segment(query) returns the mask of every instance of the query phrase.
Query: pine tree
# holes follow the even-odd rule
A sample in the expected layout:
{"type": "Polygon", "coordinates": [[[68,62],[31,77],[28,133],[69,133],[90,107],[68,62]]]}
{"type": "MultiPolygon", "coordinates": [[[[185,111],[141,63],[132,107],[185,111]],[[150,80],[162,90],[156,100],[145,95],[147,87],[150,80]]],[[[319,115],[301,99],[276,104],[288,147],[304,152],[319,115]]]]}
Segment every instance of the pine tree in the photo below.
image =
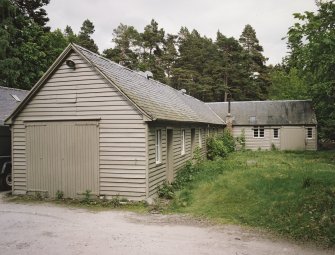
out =
{"type": "Polygon", "coordinates": [[[93,52],[98,53],[98,47],[95,43],[93,39],[91,37],[94,32],[95,32],[94,28],[94,24],[88,19],[86,19],[83,23],[81,28],[77,37],[77,43],[83,47],[93,52]]]}
{"type": "Polygon", "coordinates": [[[139,38],[139,34],[137,30],[132,26],[128,26],[121,23],[117,28],[113,30],[113,38],[112,40],[115,45],[113,48],[106,49],[103,53],[104,56],[120,64],[132,69],[136,69],[138,65],[138,53],[136,52],[138,47],[137,45],[139,38]]]}
{"type": "Polygon", "coordinates": [[[248,24],[245,27],[239,39],[240,44],[241,44],[245,51],[245,58],[247,62],[245,67],[248,69],[250,79],[249,84],[250,89],[249,90],[250,94],[247,96],[251,99],[257,100],[258,99],[266,99],[268,93],[269,81],[268,71],[265,63],[267,59],[263,56],[262,51],[263,53],[263,47],[259,44],[259,40],[257,39],[256,32],[252,27],[252,26],[248,24]]]}

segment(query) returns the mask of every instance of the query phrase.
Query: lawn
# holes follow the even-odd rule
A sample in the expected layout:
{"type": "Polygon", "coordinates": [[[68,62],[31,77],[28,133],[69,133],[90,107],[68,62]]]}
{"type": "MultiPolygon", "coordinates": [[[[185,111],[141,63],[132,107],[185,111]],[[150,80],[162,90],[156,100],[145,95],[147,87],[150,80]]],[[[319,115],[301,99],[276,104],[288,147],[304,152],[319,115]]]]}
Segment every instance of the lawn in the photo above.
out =
{"type": "Polygon", "coordinates": [[[231,153],[227,158],[213,161],[206,161],[181,175],[177,178],[192,179],[188,182],[177,192],[171,204],[171,211],[176,212],[185,212],[204,217],[223,223],[229,223],[260,227],[297,240],[314,242],[322,245],[335,246],[335,151],[321,152],[309,152],[247,151],[231,153]]]}

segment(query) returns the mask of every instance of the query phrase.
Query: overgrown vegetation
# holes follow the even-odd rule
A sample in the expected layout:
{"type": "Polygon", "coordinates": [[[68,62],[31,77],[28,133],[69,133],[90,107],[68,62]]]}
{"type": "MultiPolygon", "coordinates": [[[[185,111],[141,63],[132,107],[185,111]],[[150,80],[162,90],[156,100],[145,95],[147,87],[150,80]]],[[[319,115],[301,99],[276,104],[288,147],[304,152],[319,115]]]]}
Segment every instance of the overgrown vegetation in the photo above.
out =
{"type": "Polygon", "coordinates": [[[310,241],[329,246],[335,246],[335,159],[334,152],[294,152],[264,151],[258,152],[246,151],[232,153],[224,159],[218,159],[204,162],[196,166],[189,165],[186,169],[177,176],[175,183],[180,183],[179,190],[173,197],[170,210],[174,212],[185,212],[198,216],[202,216],[219,222],[246,225],[267,229],[283,235],[292,237],[297,240],[310,241]]]}
{"type": "Polygon", "coordinates": [[[229,153],[234,151],[236,146],[235,145],[235,141],[233,137],[230,132],[226,129],[225,129],[222,135],[218,135],[212,136],[207,139],[207,158],[211,160],[212,160],[218,157],[226,157],[229,153]]]}
{"type": "Polygon", "coordinates": [[[34,203],[52,203],[63,206],[78,207],[93,210],[108,210],[113,209],[134,211],[142,213],[143,212],[147,212],[153,210],[153,206],[149,206],[145,201],[136,202],[130,201],[117,195],[107,200],[105,196],[99,198],[95,197],[90,193],[92,192],[88,190],[83,193],[83,198],[79,199],[79,198],[74,199],[72,198],[64,198],[64,194],[63,191],[56,191],[56,197],[54,198],[43,197],[41,193],[37,192],[32,195],[18,195],[14,196],[10,194],[5,197],[6,201],[11,202],[34,203]]]}

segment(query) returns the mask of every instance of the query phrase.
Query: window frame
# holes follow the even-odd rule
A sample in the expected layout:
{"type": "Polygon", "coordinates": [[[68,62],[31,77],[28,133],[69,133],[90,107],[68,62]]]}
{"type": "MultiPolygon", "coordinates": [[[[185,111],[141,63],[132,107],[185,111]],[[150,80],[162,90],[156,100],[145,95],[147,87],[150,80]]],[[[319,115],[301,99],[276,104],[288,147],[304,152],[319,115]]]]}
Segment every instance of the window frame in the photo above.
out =
{"type": "Polygon", "coordinates": [[[309,139],[313,139],[313,132],[314,134],[313,129],[314,128],[310,127],[305,128],[307,129],[306,132],[306,138],[309,139]]]}
{"type": "Polygon", "coordinates": [[[253,129],[253,138],[257,138],[262,139],[265,137],[265,130],[264,126],[254,126],[253,129]],[[262,136],[260,135],[263,134],[262,136]]]}
{"type": "Polygon", "coordinates": [[[185,149],[186,145],[185,147],[186,134],[186,130],[185,129],[181,129],[181,155],[185,155],[185,151],[186,153],[185,149]]]}
{"type": "Polygon", "coordinates": [[[273,139],[279,139],[279,128],[273,128],[273,139]],[[277,131],[277,136],[275,136],[275,135],[277,131]]]}
{"type": "Polygon", "coordinates": [[[156,164],[160,164],[162,161],[162,130],[160,129],[156,129],[155,136],[155,156],[156,164]]]}

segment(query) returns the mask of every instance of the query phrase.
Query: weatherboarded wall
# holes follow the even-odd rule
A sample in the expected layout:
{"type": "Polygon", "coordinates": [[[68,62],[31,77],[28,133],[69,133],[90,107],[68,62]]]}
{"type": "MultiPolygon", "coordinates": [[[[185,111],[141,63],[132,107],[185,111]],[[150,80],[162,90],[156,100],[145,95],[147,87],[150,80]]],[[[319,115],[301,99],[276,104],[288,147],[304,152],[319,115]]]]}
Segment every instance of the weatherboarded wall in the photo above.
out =
{"type": "Polygon", "coordinates": [[[146,125],[141,114],[113,87],[108,83],[78,55],[73,53],[68,57],[76,62],[76,69],[72,70],[63,63],[18,116],[12,126],[13,144],[12,150],[13,160],[13,171],[14,179],[13,190],[14,194],[26,193],[27,187],[26,121],[52,121],[77,120],[95,118],[99,118],[99,193],[108,197],[118,195],[135,200],[140,200],[146,198],[146,171],[147,167],[146,148],[146,125]]]}
{"type": "Polygon", "coordinates": [[[201,126],[196,124],[192,125],[188,124],[183,125],[159,124],[149,124],[148,133],[148,164],[149,168],[148,177],[148,186],[149,196],[154,195],[160,185],[167,180],[167,131],[168,129],[172,130],[173,136],[172,150],[173,152],[173,177],[185,165],[187,161],[192,160],[193,156],[193,152],[196,147],[199,147],[199,134],[201,131],[201,145],[200,152],[203,158],[206,156],[206,140],[209,134],[211,135],[223,132],[223,127],[213,127],[209,128],[205,126],[201,126]],[[162,138],[162,145],[161,149],[162,155],[162,159],[160,163],[156,164],[156,130],[161,130],[162,138]],[[182,155],[182,130],[185,130],[185,153],[182,155]],[[192,148],[191,133],[193,128],[195,134],[194,138],[193,149],[192,148]]]}
{"type": "MultiPolygon", "coordinates": [[[[310,128],[312,128],[312,138],[308,138],[306,140],[306,150],[317,150],[317,128],[314,126],[308,126],[310,128]]],[[[305,126],[305,132],[307,138],[307,128],[307,127],[306,128],[305,126]]]]}
{"type": "MultiPolygon", "coordinates": [[[[233,126],[233,137],[239,137],[244,132],[246,141],[245,148],[247,149],[256,150],[260,149],[265,150],[270,150],[273,145],[278,149],[282,149],[281,142],[282,137],[283,133],[282,131],[285,126],[264,126],[264,137],[254,138],[254,126],[233,126]],[[280,129],[278,131],[279,137],[274,139],[274,129],[276,128],[280,129]]],[[[317,146],[316,127],[314,126],[312,127],[313,131],[313,139],[307,139],[307,127],[301,126],[300,127],[303,133],[306,127],[306,134],[301,142],[305,144],[305,150],[316,150],[317,146]]]]}

